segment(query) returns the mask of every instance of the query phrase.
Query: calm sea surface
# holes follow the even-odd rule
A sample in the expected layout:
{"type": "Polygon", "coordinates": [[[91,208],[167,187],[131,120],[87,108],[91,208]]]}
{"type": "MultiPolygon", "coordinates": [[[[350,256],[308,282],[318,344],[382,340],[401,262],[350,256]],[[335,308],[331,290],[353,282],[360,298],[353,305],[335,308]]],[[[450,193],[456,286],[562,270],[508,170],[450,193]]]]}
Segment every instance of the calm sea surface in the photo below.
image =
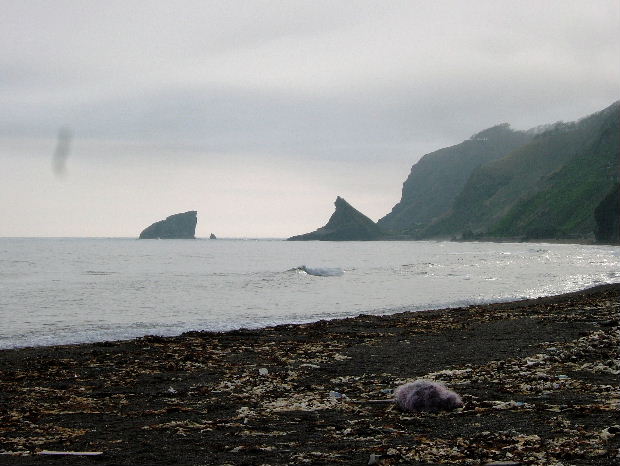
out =
{"type": "Polygon", "coordinates": [[[380,314],[406,310],[420,310],[562,293],[603,283],[620,282],[620,247],[518,243],[378,242],[292,242],[269,240],[157,240],[114,239],[38,239],[0,238],[0,348],[122,339],[150,334],[173,335],[189,330],[222,330],[353,316],[363,313],[380,314]]]}

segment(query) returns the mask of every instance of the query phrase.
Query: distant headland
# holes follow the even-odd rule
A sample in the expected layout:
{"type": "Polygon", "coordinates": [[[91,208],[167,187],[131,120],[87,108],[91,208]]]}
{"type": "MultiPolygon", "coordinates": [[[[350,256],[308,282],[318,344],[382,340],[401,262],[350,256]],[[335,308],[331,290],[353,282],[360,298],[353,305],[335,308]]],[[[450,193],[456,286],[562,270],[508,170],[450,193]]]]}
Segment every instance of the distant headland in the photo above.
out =
{"type": "Polygon", "coordinates": [[[340,197],[336,199],[336,210],[326,225],[310,233],[294,236],[288,240],[313,240],[334,241],[398,239],[403,240],[427,240],[542,241],[620,243],[620,165],[620,100],[604,109],[574,122],[558,122],[521,131],[512,129],[508,123],[502,123],[479,132],[459,144],[426,154],[414,165],[403,185],[401,199],[390,212],[375,223],[340,197]]]}
{"type": "Polygon", "coordinates": [[[605,109],[574,122],[558,122],[521,131],[514,130],[505,122],[477,133],[459,144],[429,153],[415,163],[403,185],[401,199],[388,214],[378,220],[377,225],[387,232],[405,239],[437,239],[502,241],[509,240],[539,241],[543,240],[620,243],[620,226],[617,220],[620,202],[618,191],[620,168],[620,100],[605,109]]]}

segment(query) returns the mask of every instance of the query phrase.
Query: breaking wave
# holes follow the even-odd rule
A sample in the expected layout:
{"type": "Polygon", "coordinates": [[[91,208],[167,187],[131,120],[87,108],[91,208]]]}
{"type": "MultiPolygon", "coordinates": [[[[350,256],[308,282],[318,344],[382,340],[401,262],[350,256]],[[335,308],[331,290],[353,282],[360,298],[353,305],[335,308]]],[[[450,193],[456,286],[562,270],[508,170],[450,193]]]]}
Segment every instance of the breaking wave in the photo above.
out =
{"type": "Polygon", "coordinates": [[[303,272],[309,275],[326,277],[337,276],[342,276],[344,273],[343,269],[339,268],[332,268],[310,267],[303,265],[294,269],[303,272]]]}

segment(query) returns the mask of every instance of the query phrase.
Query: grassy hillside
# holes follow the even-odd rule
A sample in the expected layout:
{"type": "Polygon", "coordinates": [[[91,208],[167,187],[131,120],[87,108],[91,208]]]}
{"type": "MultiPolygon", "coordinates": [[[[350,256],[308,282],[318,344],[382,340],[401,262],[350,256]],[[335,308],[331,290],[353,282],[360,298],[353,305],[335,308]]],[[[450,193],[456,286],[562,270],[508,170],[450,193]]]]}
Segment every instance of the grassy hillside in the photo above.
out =
{"type": "Polygon", "coordinates": [[[506,123],[483,131],[457,145],[442,149],[426,155],[412,167],[411,173],[403,185],[401,201],[393,208],[391,213],[379,220],[378,224],[384,229],[401,233],[416,234],[436,219],[446,214],[465,185],[469,177],[474,170],[484,164],[502,157],[514,149],[530,141],[532,136],[520,131],[514,131],[506,123]]]}
{"type": "Polygon", "coordinates": [[[449,213],[431,223],[422,232],[421,237],[454,236],[458,237],[464,234],[470,237],[581,238],[592,236],[595,228],[594,210],[618,179],[620,105],[616,103],[608,108],[578,122],[554,125],[552,129],[536,136],[530,143],[518,148],[506,156],[483,165],[474,170],[455,200],[449,213]]]}
{"type": "Polygon", "coordinates": [[[559,171],[548,178],[545,189],[516,203],[512,209],[489,231],[492,236],[514,236],[515,233],[527,237],[553,237],[564,238],[573,236],[588,237],[595,231],[596,224],[593,211],[616,183],[619,166],[620,150],[619,144],[620,140],[618,118],[611,118],[602,124],[600,130],[595,133],[597,137],[573,158],[559,171]]]}

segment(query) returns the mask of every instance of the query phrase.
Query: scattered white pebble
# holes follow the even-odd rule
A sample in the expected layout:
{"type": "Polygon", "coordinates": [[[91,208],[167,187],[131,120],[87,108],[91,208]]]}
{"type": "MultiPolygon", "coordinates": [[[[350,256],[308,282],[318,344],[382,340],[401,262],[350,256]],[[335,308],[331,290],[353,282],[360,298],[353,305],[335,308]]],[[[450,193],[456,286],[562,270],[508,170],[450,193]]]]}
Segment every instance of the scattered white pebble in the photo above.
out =
{"type": "Polygon", "coordinates": [[[330,391],[329,396],[330,398],[335,399],[346,399],[349,398],[345,395],[339,392],[335,391],[330,391]]]}

